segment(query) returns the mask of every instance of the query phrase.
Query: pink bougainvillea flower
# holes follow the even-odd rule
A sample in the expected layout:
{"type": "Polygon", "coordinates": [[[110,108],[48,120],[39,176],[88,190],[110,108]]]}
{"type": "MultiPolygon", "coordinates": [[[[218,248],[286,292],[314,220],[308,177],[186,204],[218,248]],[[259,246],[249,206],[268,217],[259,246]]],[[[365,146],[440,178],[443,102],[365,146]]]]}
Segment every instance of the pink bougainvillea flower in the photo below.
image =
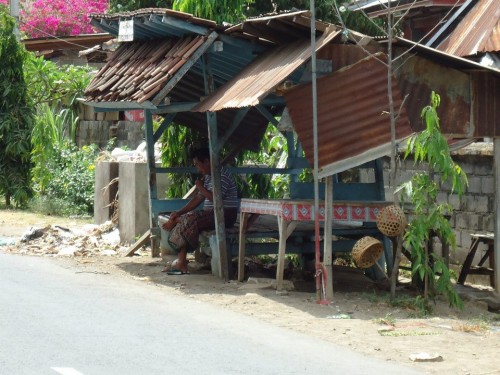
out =
{"type": "Polygon", "coordinates": [[[90,24],[89,13],[103,13],[107,11],[108,7],[108,0],[36,0],[32,2],[29,0],[21,0],[22,4],[20,29],[32,38],[36,38],[54,36],[66,36],[92,33],[96,32],[90,24]]]}

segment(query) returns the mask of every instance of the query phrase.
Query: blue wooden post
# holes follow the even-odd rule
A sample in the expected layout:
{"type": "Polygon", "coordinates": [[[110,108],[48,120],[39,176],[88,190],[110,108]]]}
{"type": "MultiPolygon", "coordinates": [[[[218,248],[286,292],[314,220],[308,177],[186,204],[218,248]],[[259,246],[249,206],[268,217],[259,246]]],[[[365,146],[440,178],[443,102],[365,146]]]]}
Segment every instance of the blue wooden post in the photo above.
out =
{"type": "MultiPolygon", "coordinates": [[[[225,281],[229,281],[229,267],[226,244],[226,235],[222,196],[221,192],[220,157],[219,153],[222,146],[219,141],[217,126],[217,118],[215,112],[207,112],[207,120],[209,140],[211,169],[213,192],[213,197],[215,221],[215,226],[217,246],[219,251],[219,257],[221,276],[225,281]]],[[[209,62],[207,61],[208,55],[203,60],[204,71],[205,91],[208,96],[215,90],[213,78],[209,62]]]]}
{"type": "Polygon", "coordinates": [[[160,256],[160,250],[159,246],[160,240],[160,230],[157,221],[157,214],[153,207],[153,202],[157,200],[157,193],[156,178],[155,163],[154,146],[155,142],[154,137],[152,114],[150,110],[144,109],[145,127],[146,146],[147,154],[147,170],[149,181],[148,185],[149,203],[150,227],[152,256],[156,257],[160,256]]]}

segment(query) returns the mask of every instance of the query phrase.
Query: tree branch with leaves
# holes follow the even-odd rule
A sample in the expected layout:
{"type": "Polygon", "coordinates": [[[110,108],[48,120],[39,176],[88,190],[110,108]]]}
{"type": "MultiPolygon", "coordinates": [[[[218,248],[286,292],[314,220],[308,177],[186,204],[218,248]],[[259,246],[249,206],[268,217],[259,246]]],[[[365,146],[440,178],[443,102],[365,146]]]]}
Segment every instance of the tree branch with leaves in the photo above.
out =
{"type": "Polygon", "coordinates": [[[443,258],[432,252],[428,245],[431,233],[436,233],[443,243],[450,245],[453,250],[456,246],[456,240],[448,218],[452,211],[451,204],[438,202],[438,193],[442,184],[451,182],[451,193],[462,197],[468,184],[467,176],[460,166],[453,161],[446,138],[441,134],[437,109],[440,103],[440,96],[432,91],[431,98],[431,103],[422,110],[421,117],[426,125],[425,130],[409,139],[406,152],[405,158],[413,155],[415,162],[426,165],[427,171],[416,173],[411,180],[401,185],[397,190],[402,192],[402,200],[410,203],[413,209],[413,216],[408,229],[404,236],[405,248],[410,249],[412,265],[412,274],[424,283],[424,301],[426,302],[436,294],[444,294],[448,299],[450,305],[461,308],[463,304],[453,286],[448,266],[443,258]]]}

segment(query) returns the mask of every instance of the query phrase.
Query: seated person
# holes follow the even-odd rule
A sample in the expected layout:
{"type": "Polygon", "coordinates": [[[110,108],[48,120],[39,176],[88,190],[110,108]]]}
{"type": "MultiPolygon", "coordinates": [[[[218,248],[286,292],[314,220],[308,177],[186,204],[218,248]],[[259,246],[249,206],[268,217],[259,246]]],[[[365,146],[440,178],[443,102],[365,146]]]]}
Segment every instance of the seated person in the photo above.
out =
{"type": "MultiPolygon", "coordinates": [[[[204,176],[196,181],[197,192],[184,207],[177,211],[170,214],[170,218],[162,227],[170,232],[168,241],[170,245],[178,254],[178,258],[176,262],[176,269],[169,270],[163,269],[171,274],[183,274],[188,273],[187,260],[186,261],[187,252],[193,252],[199,245],[199,233],[204,230],[211,230],[215,229],[215,220],[213,200],[213,192],[211,173],[210,154],[208,148],[202,148],[193,151],[190,155],[196,168],[204,176]],[[195,210],[203,201],[204,205],[202,210],[195,210]]],[[[236,184],[231,174],[223,167],[221,167],[221,190],[223,203],[225,223],[227,228],[233,226],[237,218],[237,205],[238,205],[236,184]]]]}

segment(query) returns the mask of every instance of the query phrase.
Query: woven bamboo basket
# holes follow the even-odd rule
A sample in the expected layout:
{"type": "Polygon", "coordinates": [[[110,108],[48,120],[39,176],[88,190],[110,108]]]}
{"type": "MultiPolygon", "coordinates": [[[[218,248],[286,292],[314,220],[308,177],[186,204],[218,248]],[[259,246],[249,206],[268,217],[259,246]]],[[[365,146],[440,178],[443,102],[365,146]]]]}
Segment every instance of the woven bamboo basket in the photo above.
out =
{"type": "Polygon", "coordinates": [[[407,225],[406,217],[403,210],[399,206],[395,205],[391,205],[383,208],[378,214],[376,223],[378,228],[380,232],[389,237],[395,237],[403,233],[407,225]]]}
{"type": "Polygon", "coordinates": [[[359,268],[365,269],[373,266],[383,253],[383,244],[378,240],[374,238],[369,236],[365,236],[358,240],[355,244],[352,251],[352,256],[356,264],[359,268]]]}

